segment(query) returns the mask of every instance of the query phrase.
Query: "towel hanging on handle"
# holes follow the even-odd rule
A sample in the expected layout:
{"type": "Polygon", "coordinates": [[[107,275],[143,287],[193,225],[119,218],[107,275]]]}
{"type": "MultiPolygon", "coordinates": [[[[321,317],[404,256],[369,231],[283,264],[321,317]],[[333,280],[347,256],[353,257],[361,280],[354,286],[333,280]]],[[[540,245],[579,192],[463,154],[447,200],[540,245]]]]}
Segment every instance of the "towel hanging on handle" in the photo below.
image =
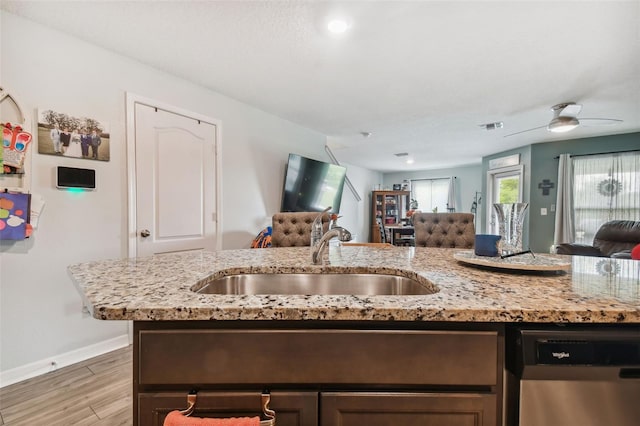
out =
{"type": "Polygon", "coordinates": [[[195,410],[197,399],[197,392],[194,390],[187,395],[187,409],[179,411],[177,410],[171,411],[166,417],[162,426],[275,426],[275,412],[269,408],[270,396],[269,392],[263,392],[261,396],[262,404],[262,412],[266,419],[262,420],[257,416],[253,417],[231,418],[207,418],[189,417],[195,410]]]}
{"type": "Polygon", "coordinates": [[[182,414],[177,410],[176,410],[169,413],[165,419],[163,426],[260,426],[260,417],[226,418],[206,418],[188,417],[182,414]]]}

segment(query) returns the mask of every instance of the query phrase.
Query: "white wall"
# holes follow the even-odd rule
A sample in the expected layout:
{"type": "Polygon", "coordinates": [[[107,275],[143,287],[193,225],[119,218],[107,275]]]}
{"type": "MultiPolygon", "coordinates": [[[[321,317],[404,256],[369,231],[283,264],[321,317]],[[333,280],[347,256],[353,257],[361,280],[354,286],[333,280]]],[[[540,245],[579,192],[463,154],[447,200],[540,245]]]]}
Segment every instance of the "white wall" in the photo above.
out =
{"type": "Polygon", "coordinates": [[[382,181],[382,173],[342,163],[340,164],[347,167],[347,175],[350,180],[357,191],[361,201],[358,203],[349,188],[345,184],[341,205],[340,215],[343,216],[338,220],[338,224],[348,229],[352,234],[355,241],[362,242],[368,242],[369,238],[371,214],[371,191],[374,186],[382,181]]]}
{"type": "MultiPolygon", "coordinates": [[[[292,152],[328,162],[324,148],[325,136],[160,71],[2,11],[1,16],[1,47],[0,85],[11,92],[36,124],[36,108],[49,108],[75,115],[87,115],[109,123],[111,138],[110,162],[102,162],[65,158],[37,154],[37,144],[32,145],[32,193],[41,195],[46,203],[38,228],[28,241],[1,244],[0,300],[0,385],[7,384],[5,379],[16,374],[31,375],[59,359],[70,360],[85,348],[95,348],[106,342],[120,341],[127,331],[126,322],[96,320],[81,314],[81,300],[65,270],[69,264],[91,260],[126,257],[127,201],[125,119],[125,92],[130,92],[219,120],[221,124],[222,161],[222,228],[223,248],[246,248],[257,233],[270,222],[270,216],[279,210],[285,165],[288,153],[292,152]],[[97,191],[73,195],[54,188],[54,170],[57,165],[96,168],[97,191]]],[[[382,178],[379,173],[348,165],[348,175],[364,199],[358,204],[346,187],[343,196],[341,224],[359,235],[366,233],[368,221],[368,191],[382,178]]]]}
{"type": "Polygon", "coordinates": [[[384,186],[390,189],[394,183],[402,183],[404,179],[420,179],[441,178],[457,176],[456,199],[457,212],[470,212],[471,205],[476,192],[482,191],[483,169],[481,164],[451,168],[410,172],[388,173],[384,174],[384,186]]]}

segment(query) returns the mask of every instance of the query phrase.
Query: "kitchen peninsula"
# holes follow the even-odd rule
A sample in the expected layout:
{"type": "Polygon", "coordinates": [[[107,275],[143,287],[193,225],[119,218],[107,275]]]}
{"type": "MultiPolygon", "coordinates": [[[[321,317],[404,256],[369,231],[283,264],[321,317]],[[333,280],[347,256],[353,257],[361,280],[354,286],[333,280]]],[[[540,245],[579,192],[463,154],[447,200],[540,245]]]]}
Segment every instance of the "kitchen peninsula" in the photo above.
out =
{"type": "Polygon", "coordinates": [[[270,389],[273,409],[279,414],[278,424],[320,425],[368,423],[374,414],[390,419],[411,416],[444,416],[440,424],[501,424],[505,357],[505,326],[510,324],[565,323],[635,326],[640,323],[640,262],[606,258],[564,257],[572,266],[568,272],[523,273],[472,266],[458,262],[452,256],[460,250],[404,247],[376,248],[361,246],[331,247],[325,265],[311,265],[308,247],[169,254],[145,258],[97,261],[69,266],[69,272],[87,307],[98,320],[134,320],[134,425],[160,425],[168,410],[186,407],[185,395],[192,387],[201,390],[197,413],[246,413],[261,390],[270,389]],[[202,294],[194,291],[227,274],[370,273],[404,276],[422,282],[433,294],[411,296],[315,295],[244,295],[202,294]]]}

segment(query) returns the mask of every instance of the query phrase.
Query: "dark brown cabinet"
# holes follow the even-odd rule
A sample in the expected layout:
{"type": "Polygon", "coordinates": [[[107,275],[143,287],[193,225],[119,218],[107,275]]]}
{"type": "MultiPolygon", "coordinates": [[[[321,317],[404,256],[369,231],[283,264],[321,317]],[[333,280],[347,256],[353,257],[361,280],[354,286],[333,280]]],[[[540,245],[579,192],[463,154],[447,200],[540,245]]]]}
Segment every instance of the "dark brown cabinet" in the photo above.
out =
{"type": "Polygon", "coordinates": [[[441,329],[416,329],[416,324],[357,322],[289,322],[285,323],[251,322],[167,321],[163,322],[136,322],[134,326],[134,394],[135,426],[159,426],[169,411],[186,408],[186,395],[191,388],[199,389],[195,417],[224,417],[253,416],[260,413],[260,392],[267,389],[271,395],[270,407],[276,411],[276,425],[317,426],[350,425],[385,426],[429,424],[446,425],[499,425],[501,420],[501,406],[504,334],[499,326],[485,326],[467,330],[465,325],[445,326],[441,329]]]}
{"type": "Polygon", "coordinates": [[[488,394],[460,393],[404,393],[382,392],[326,392],[321,395],[321,426],[339,425],[344,426],[391,426],[395,425],[410,426],[436,425],[441,426],[465,426],[496,425],[496,396],[488,394]]]}
{"type": "Polygon", "coordinates": [[[409,208],[410,196],[410,191],[373,191],[371,197],[372,208],[371,213],[371,223],[370,242],[378,243],[383,242],[382,237],[382,233],[385,226],[396,226],[401,225],[406,218],[406,214],[409,208]]]}
{"type": "MultiPolygon", "coordinates": [[[[432,424],[440,426],[463,426],[496,425],[496,395],[472,393],[361,392],[294,392],[276,391],[271,393],[270,408],[276,412],[276,426],[363,426],[392,426],[401,425],[406,426],[432,424]]],[[[200,392],[198,396],[197,408],[193,415],[199,417],[223,418],[236,417],[250,417],[259,415],[260,393],[244,392],[200,392]]],[[[139,412],[138,425],[162,426],[166,415],[171,411],[185,408],[185,394],[174,392],[139,393],[138,398],[139,412]]]]}
{"type": "MultiPolygon", "coordinates": [[[[198,392],[196,407],[193,416],[218,418],[259,416],[261,408],[261,392],[198,392]]],[[[269,407],[276,412],[276,426],[318,426],[318,396],[316,392],[293,392],[275,391],[270,393],[271,399],[269,407]]],[[[165,418],[170,411],[186,409],[186,392],[149,392],[138,394],[138,425],[162,426],[165,418]]]]}

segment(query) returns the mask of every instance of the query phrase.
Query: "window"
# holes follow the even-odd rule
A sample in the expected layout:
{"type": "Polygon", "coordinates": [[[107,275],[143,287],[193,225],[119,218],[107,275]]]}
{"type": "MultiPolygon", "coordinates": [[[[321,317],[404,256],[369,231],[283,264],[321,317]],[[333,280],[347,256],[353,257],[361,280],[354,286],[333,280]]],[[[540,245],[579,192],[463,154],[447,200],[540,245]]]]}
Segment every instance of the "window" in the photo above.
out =
{"type": "Polygon", "coordinates": [[[489,201],[487,204],[487,229],[489,234],[499,234],[499,229],[498,223],[493,205],[495,203],[515,203],[522,202],[522,197],[523,177],[524,169],[522,165],[516,165],[490,170],[487,176],[488,194],[487,198],[489,201]]]}
{"type": "Polygon", "coordinates": [[[575,243],[591,244],[598,229],[606,222],[612,220],[640,220],[640,152],[586,156],[573,158],[573,194],[575,243]]]}
{"type": "Polygon", "coordinates": [[[447,212],[447,206],[450,178],[440,178],[438,179],[426,179],[412,180],[411,183],[412,193],[411,197],[418,202],[418,209],[424,212],[432,212],[436,207],[438,212],[447,212]]]}
{"type": "Polygon", "coordinates": [[[506,177],[497,176],[495,181],[496,185],[496,202],[501,203],[517,203],[519,198],[519,186],[520,178],[519,174],[514,176],[504,176],[506,177]]]}

